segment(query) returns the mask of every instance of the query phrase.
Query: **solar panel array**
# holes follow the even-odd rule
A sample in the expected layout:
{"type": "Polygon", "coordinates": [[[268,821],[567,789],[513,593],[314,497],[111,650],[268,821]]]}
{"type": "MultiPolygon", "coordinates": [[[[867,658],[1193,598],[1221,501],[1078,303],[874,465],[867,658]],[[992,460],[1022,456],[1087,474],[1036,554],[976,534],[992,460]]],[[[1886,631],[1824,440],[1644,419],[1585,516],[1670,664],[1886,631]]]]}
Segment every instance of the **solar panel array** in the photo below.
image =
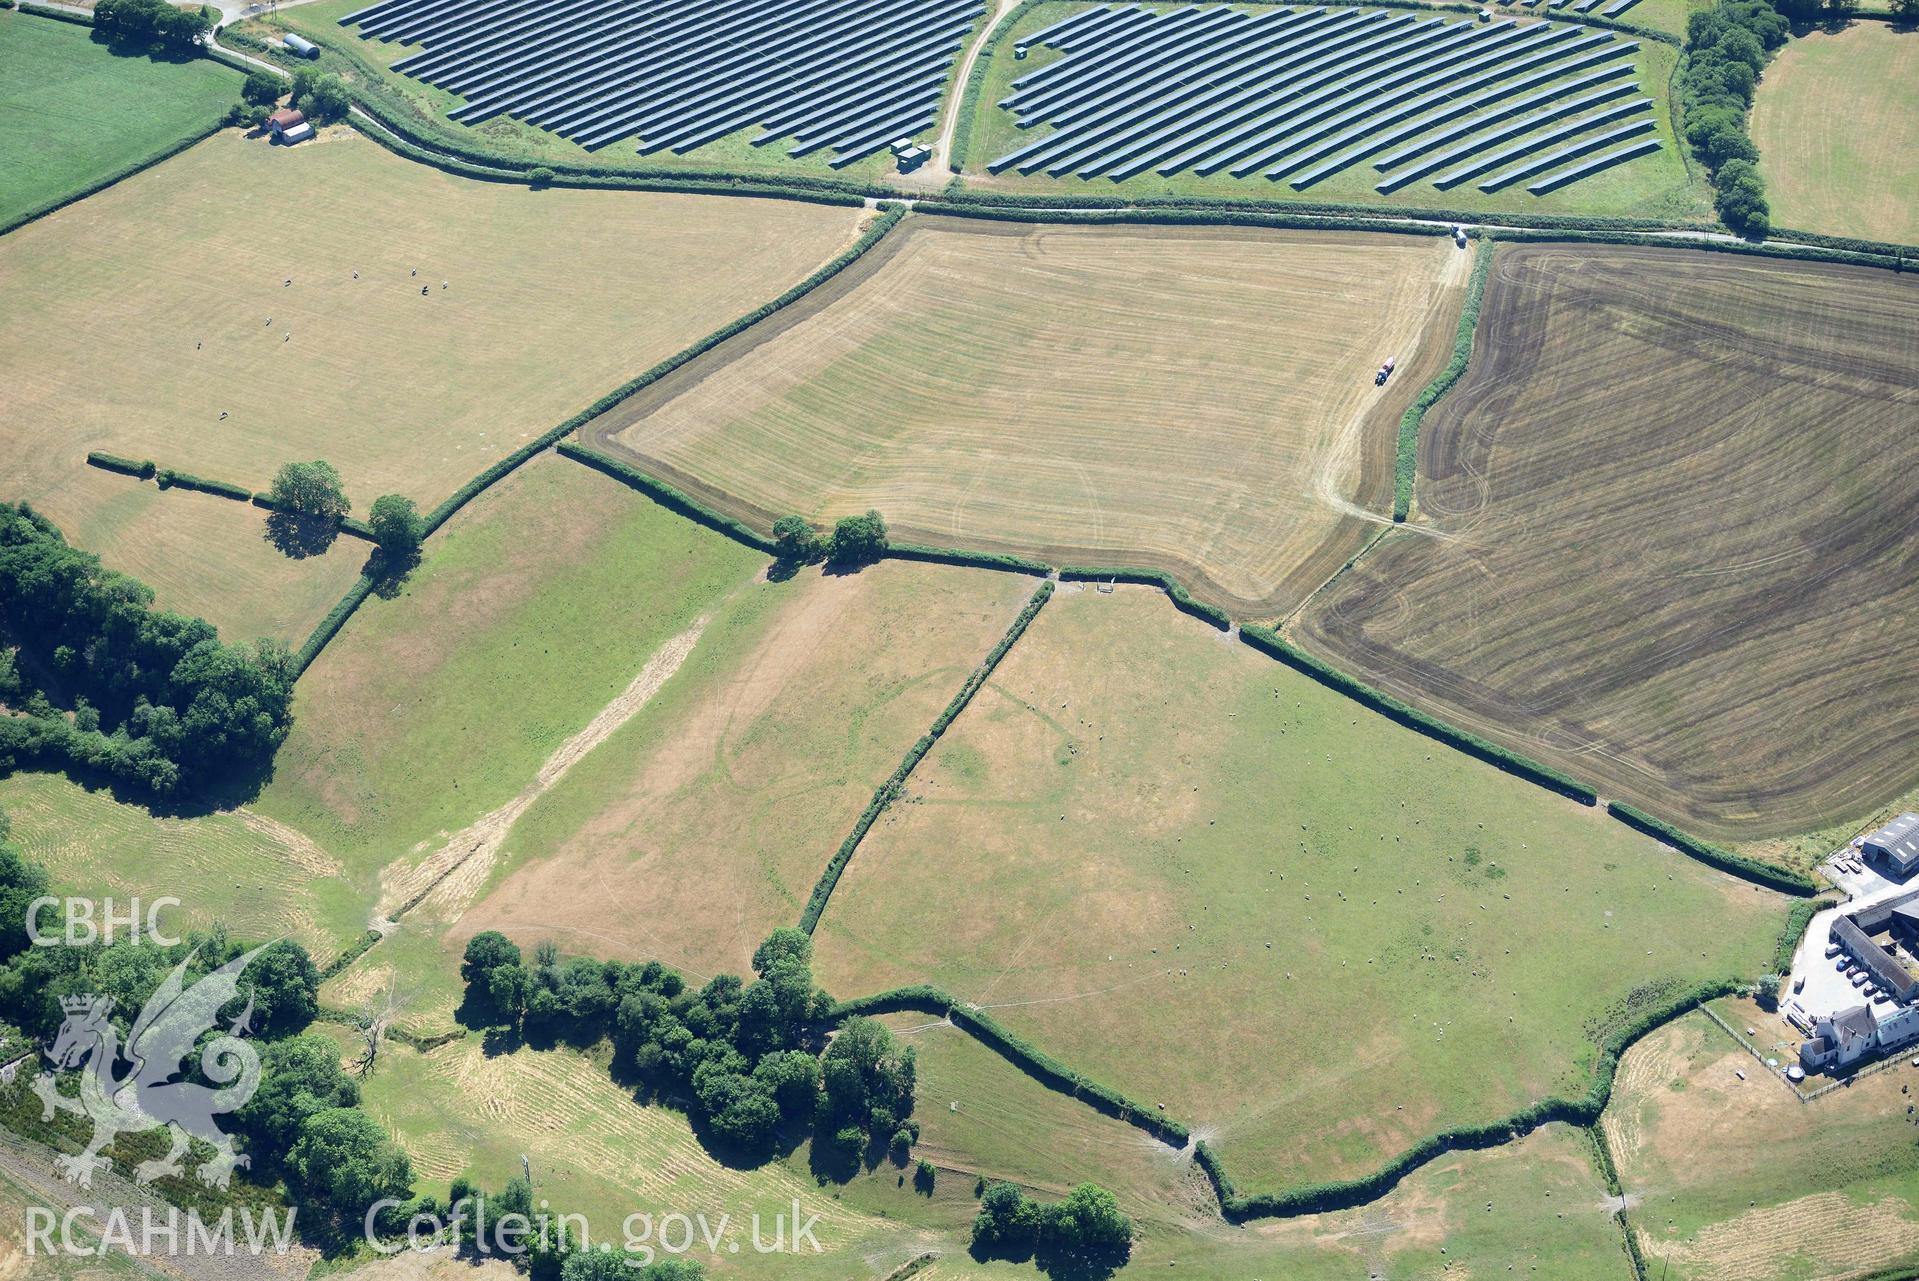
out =
{"type": "Polygon", "coordinates": [[[1088,8],[1021,41],[1061,55],[1016,78],[1000,106],[1012,110],[1021,129],[1049,126],[1035,139],[989,162],[988,171],[1124,180],[1144,173],[1262,175],[1303,190],[1364,160],[1386,176],[1375,185],[1382,194],[1429,176],[1442,188],[1497,170],[1480,188],[1490,192],[1545,173],[1526,190],[1538,195],[1660,148],[1649,138],[1586,160],[1591,151],[1653,131],[1652,101],[1640,93],[1632,59],[1638,43],[1587,26],[1509,19],[1477,23],[1389,10],[1278,7],[1248,12],[1220,5],[1155,12],[1129,5],[1088,8]]]}
{"type": "Polygon", "coordinates": [[[637,136],[642,154],[690,151],[744,129],[758,127],[757,146],[792,138],[787,155],[799,157],[830,148],[835,168],[933,127],[945,84],[968,32],[984,13],[984,0],[784,0],[774,5],[727,0],[385,0],[340,19],[369,37],[423,47],[395,61],[393,69],[465,99],[448,117],[470,125],[504,113],[593,149],[637,136]]]}

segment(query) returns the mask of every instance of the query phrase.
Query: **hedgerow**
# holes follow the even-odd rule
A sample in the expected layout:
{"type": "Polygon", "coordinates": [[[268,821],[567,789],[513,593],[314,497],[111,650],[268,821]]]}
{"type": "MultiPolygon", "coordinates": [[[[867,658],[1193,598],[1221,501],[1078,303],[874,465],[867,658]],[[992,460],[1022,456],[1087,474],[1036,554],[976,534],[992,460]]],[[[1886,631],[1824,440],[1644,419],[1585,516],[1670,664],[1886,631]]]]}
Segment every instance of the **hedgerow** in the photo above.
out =
{"type": "Polygon", "coordinates": [[[1051,571],[1045,562],[1010,554],[980,552],[890,541],[884,556],[890,559],[935,563],[1044,576],[1051,571]]]}
{"type": "Polygon", "coordinates": [[[838,880],[861,841],[884,810],[898,796],[907,777],[965,707],[1054,592],[1054,583],[1043,581],[1002,638],[974,671],[935,721],[928,733],[917,739],[893,773],[882,783],[824,870],[805,907],[798,927],[812,934],[838,880]]]}
{"type": "Polygon", "coordinates": [[[1620,1057],[1645,1035],[1704,1002],[1739,991],[1741,984],[1730,980],[1708,981],[1677,997],[1645,1010],[1609,1035],[1601,1046],[1594,1082],[1584,1097],[1544,1099],[1502,1120],[1444,1131],[1425,1137],[1382,1168],[1355,1180],[1314,1183],[1268,1194],[1240,1195],[1220,1160],[1203,1141],[1196,1146],[1195,1157],[1211,1181],[1225,1216],[1231,1220],[1292,1216],[1350,1208],[1376,1199],[1392,1189],[1409,1172],[1451,1151],[1490,1148],[1524,1136],[1544,1125],[1560,1121],[1582,1127],[1596,1124],[1610,1098],[1620,1057]]]}
{"type": "Polygon", "coordinates": [[[1673,846],[1688,855],[1730,874],[1788,894],[1810,896],[1818,893],[1818,887],[1809,876],[1760,861],[1699,839],[1627,803],[1615,801],[1607,805],[1609,814],[1630,826],[1673,846]]]}
{"type": "Polygon", "coordinates": [[[160,489],[177,488],[206,493],[242,502],[250,502],[254,495],[250,488],[229,482],[207,478],[169,468],[159,468],[154,477],[160,489]]]}
{"type": "MultiPolygon", "coordinates": [[[[753,324],[798,300],[859,259],[890,231],[904,215],[902,207],[883,208],[881,215],[851,247],[772,301],[735,320],[596,401],[577,414],[487,468],[424,516],[424,536],[429,536],[475,496],[543,450],[551,448],[587,422],[610,409],[667,374],[753,324]]],[[[313,631],[297,653],[297,669],[303,672],[372,590],[374,581],[363,576],[313,631]]]]}
{"type": "Polygon", "coordinates": [[[102,451],[89,451],[85,460],[87,464],[98,468],[143,479],[153,479],[157,473],[156,464],[151,460],[135,460],[102,451]]]}
{"type": "Polygon", "coordinates": [[[1832,904],[1831,900],[1803,899],[1790,906],[1776,946],[1772,970],[1782,976],[1790,972],[1793,957],[1813,915],[1832,904]]]}
{"type": "Polygon", "coordinates": [[[1702,238],[1685,240],[1628,232],[1553,230],[1501,230],[1496,237],[1501,241],[1533,243],[1603,243],[1771,258],[1821,262],[1899,271],[1916,260],[1891,254],[1872,254],[1809,246],[1702,238]]]}
{"type": "Polygon", "coordinates": [[[777,556],[779,547],[770,539],[761,535],[743,523],[716,511],[674,487],[617,459],[569,440],[563,440],[556,446],[557,452],[629,484],[669,509],[761,552],[777,556]]]}
{"type": "Polygon", "coordinates": [[[1159,571],[1135,567],[1068,566],[1060,570],[1061,581],[1113,581],[1154,586],[1163,589],[1177,608],[1224,631],[1230,629],[1233,619],[1223,609],[1193,598],[1180,583],[1169,575],[1159,571]]]}
{"type": "Polygon", "coordinates": [[[1148,207],[1111,208],[1095,205],[1082,209],[1058,207],[1033,208],[993,204],[974,205],[950,196],[915,203],[919,213],[1005,222],[1116,225],[1235,226],[1277,229],[1343,230],[1428,237],[1451,236],[1449,228],[1425,223],[1335,215],[1300,214],[1287,210],[1248,209],[1219,205],[1196,207],[1148,207]]]}
{"type": "Polygon", "coordinates": [[[1587,805],[1597,804],[1597,795],[1591,788],[1550,767],[1464,731],[1415,708],[1348,675],[1295,647],[1271,629],[1253,624],[1243,624],[1240,631],[1242,641],[1336,691],[1354,698],[1398,723],[1425,734],[1492,765],[1587,805]]]}
{"type": "Polygon", "coordinates": [[[1186,1126],[1068,1067],[1000,1024],[984,1011],[973,1009],[933,985],[918,984],[835,1004],[829,1017],[834,1023],[850,1017],[910,1010],[947,1018],[1046,1087],[1079,1099],[1100,1112],[1133,1125],[1168,1143],[1184,1145],[1191,1135],[1186,1126]]]}
{"type": "Polygon", "coordinates": [[[1393,520],[1401,523],[1409,517],[1416,479],[1419,432],[1425,414],[1464,374],[1469,364],[1485,286],[1494,253],[1494,242],[1488,238],[1478,246],[1456,335],[1454,352],[1450,361],[1421,392],[1402,417],[1398,433],[1393,520]]]}

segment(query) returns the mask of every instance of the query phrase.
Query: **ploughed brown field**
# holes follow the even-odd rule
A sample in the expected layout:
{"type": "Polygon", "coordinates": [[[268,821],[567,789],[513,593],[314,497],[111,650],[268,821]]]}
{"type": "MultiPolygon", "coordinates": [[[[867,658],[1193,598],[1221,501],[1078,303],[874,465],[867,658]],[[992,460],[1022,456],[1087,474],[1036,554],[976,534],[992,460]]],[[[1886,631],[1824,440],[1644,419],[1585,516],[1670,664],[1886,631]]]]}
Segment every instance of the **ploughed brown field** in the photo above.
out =
{"type": "Polygon", "coordinates": [[[1356,552],[1391,507],[1397,421],[1415,393],[1448,356],[1470,258],[1444,238],[1216,228],[1023,226],[914,215],[853,268],[769,322],[756,326],[586,426],[584,437],[763,529],[794,512],[822,523],[877,507],[898,539],[1042,557],[1057,563],[1149,566],[1175,574],[1197,594],[1259,617],[1288,610],[1356,552]],[[1372,373],[1389,355],[1398,357],[1397,374],[1381,388],[1372,373]]]}
{"type": "Polygon", "coordinates": [[[1862,814],[1919,780],[1919,539],[1919,430],[1919,283],[1884,271],[1617,247],[1502,247],[1489,282],[1471,371],[1424,421],[1417,500],[1424,528],[1389,539],[1313,601],[1296,622],[1302,643],[1387,690],[1708,836],[1738,840],[1801,831],[1862,814]]]}

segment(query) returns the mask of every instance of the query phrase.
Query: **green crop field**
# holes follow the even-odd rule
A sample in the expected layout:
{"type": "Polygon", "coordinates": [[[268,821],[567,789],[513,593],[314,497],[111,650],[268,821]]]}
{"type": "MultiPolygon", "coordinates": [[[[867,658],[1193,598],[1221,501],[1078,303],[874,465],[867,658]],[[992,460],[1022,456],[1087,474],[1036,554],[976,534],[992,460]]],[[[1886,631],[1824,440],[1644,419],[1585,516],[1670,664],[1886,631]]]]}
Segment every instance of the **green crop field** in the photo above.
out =
{"type": "MultiPolygon", "coordinates": [[[[1710,201],[1703,175],[1688,169],[1673,133],[1667,91],[1680,50],[1643,39],[1633,59],[1638,86],[1651,100],[1661,150],[1542,196],[1529,195],[1521,185],[1488,195],[1470,183],[1441,190],[1428,177],[1383,195],[1374,189],[1381,176],[1370,163],[1357,163],[1302,191],[1256,175],[1238,179],[1223,171],[1206,177],[1188,171],[1164,177],[1151,170],[1119,182],[1106,177],[1022,175],[1010,168],[996,175],[987,170],[988,163],[1044,135],[1046,124],[1022,130],[1014,112],[997,104],[1012,91],[1011,81],[1036,71],[1060,55],[1043,46],[1034,46],[1024,61],[1011,56],[1020,40],[1091,6],[1075,0],[1062,0],[1031,9],[1001,36],[983,78],[972,119],[964,177],[968,187],[989,192],[1072,197],[1194,197],[1433,208],[1473,213],[1500,210],[1563,215],[1625,216],[1683,221],[1711,221],[1710,201]]],[[[1635,11],[1624,19],[1684,31],[1683,12],[1642,19],[1635,11]]],[[[1645,8],[1674,6],[1684,0],[1648,0],[1645,8]]]]}
{"type": "Polygon", "coordinates": [[[241,77],[231,69],[209,61],[172,62],[113,51],[93,38],[88,27],[8,11],[0,11],[0,63],[7,71],[0,85],[0,219],[0,224],[70,197],[158,154],[217,123],[237,98],[241,77]]]}
{"type": "MultiPolygon", "coordinates": [[[[1804,1104],[1704,1014],[1692,1014],[1650,1036],[1625,1057],[1604,1124],[1627,1195],[1640,1203],[1632,1218],[1654,1275],[1668,1274],[1676,1281],[1825,1281],[1868,1275],[1893,1275],[1919,1261],[1919,1158],[1909,1093],[1919,1074],[1905,1065],[1862,1076],[1852,1085],[1804,1104]]],[[[1745,1001],[1721,1007],[1733,1026],[1756,1025],[1768,1047],[1788,1032],[1782,1021],[1745,1001]]]]}
{"type": "Polygon", "coordinates": [[[1597,1064],[1596,1040],[1633,1011],[1704,979],[1757,974],[1783,921],[1783,900],[1681,858],[1602,816],[1403,729],[1174,611],[1160,594],[1124,588],[1062,592],[1045,610],[852,859],[818,931],[816,967],[828,989],[849,996],[927,980],[980,1007],[1075,1068],[1193,1127],[1220,1152],[1242,1190],[1266,1190],[1368,1173],[1435,1130],[1494,1120],[1550,1095],[1584,1095],[1597,1064]]]}
{"type": "Polygon", "coordinates": [[[1859,21],[1837,31],[1812,31],[1789,42],[1768,68],[1755,99],[1751,123],[1775,225],[1832,234],[1919,244],[1919,167],[1911,162],[1919,143],[1919,32],[1876,21],[1859,21]]]}

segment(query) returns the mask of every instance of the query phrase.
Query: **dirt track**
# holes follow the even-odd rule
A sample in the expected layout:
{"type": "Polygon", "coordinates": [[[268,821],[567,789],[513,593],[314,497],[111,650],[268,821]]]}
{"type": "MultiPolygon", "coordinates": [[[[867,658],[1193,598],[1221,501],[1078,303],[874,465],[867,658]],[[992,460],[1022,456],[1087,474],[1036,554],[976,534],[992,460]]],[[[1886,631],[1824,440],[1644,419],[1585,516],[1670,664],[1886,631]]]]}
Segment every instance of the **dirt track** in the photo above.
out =
{"type": "Polygon", "coordinates": [[[1736,840],[1810,829],[1857,815],[1913,786],[1919,725],[1919,496],[1909,480],[1919,456],[1919,285],[1878,271],[1639,249],[1537,245],[1498,251],[1470,373],[1426,419],[1418,484],[1421,511],[1454,539],[1390,538],[1302,613],[1297,630],[1309,646],[1384,688],[1703,833],[1736,840]]]}

